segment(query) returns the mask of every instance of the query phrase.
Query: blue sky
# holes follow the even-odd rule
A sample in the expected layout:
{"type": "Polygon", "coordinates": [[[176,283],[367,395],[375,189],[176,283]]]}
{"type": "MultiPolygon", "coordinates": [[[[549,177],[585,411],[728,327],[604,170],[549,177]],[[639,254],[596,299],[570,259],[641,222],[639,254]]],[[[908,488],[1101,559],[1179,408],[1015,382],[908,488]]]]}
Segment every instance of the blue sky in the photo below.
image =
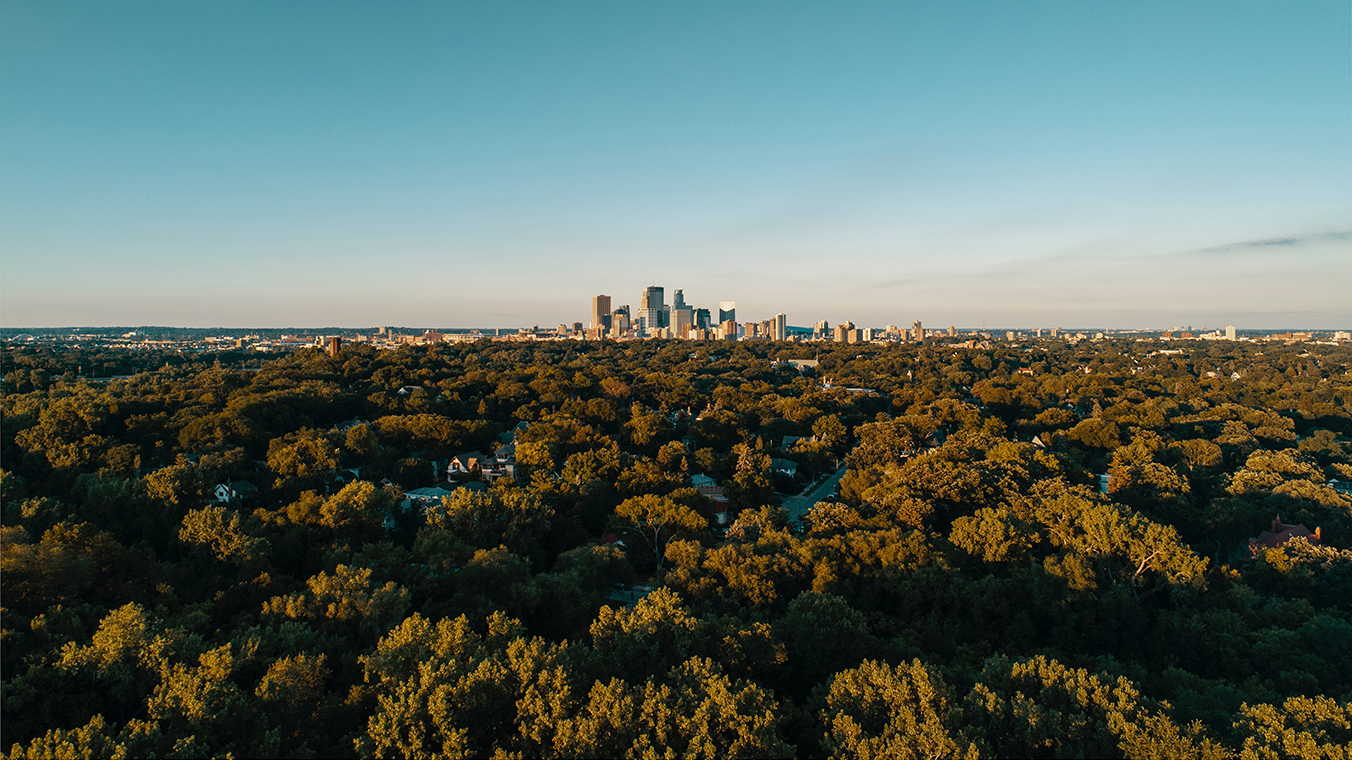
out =
{"type": "Polygon", "coordinates": [[[649,3],[8,3],[0,30],[0,322],[7,326],[174,324],[200,326],[530,325],[587,320],[593,293],[636,306],[641,288],[658,283],[703,307],[734,299],[744,320],[786,312],[792,325],[816,321],[947,325],[1160,327],[1235,324],[1243,328],[1352,326],[1352,12],[1347,2],[649,3]]]}

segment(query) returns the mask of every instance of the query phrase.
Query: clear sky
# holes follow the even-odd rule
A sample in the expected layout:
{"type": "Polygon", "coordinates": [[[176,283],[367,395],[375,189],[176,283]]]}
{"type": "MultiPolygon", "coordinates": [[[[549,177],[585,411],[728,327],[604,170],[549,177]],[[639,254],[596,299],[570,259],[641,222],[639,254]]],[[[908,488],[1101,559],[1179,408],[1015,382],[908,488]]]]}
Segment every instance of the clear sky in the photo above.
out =
{"type": "Polygon", "coordinates": [[[728,2],[114,2],[6,2],[0,27],[0,323],[7,327],[75,325],[294,326],[347,325],[504,326],[586,321],[596,292],[637,307],[641,288],[658,283],[700,307],[736,299],[740,318],[882,324],[1151,327],[1235,324],[1240,327],[1352,327],[1352,3],[1330,2],[728,2]]]}

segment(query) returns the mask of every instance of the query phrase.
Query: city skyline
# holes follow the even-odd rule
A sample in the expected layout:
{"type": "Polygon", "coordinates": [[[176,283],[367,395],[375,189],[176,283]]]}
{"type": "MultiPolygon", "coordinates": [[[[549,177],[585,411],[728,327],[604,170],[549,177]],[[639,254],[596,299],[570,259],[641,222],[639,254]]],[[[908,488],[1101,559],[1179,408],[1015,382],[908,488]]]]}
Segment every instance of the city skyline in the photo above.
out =
{"type": "Polygon", "coordinates": [[[1182,323],[1257,329],[1345,329],[1352,321],[1344,283],[1352,279],[1352,78],[1347,62],[1352,11],[1344,1],[1283,6],[1228,3],[857,5],[685,6],[405,4],[396,9],[340,3],[320,13],[300,4],[10,3],[0,33],[0,144],[7,165],[0,175],[0,327],[148,325],[317,327],[336,324],[521,325],[587,321],[580,294],[631,293],[634,281],[681,283],[688,301],[709,308],[735,297],[741,314],[880,325],[917,315],[934,324],[1164,329],[1182,323]]]}

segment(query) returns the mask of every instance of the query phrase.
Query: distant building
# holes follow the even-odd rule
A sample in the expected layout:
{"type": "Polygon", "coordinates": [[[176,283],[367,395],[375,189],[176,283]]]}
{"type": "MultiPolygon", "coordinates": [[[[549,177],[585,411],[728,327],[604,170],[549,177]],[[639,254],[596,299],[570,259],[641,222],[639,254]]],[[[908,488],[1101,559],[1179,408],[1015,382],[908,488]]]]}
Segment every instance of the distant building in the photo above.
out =
{"type": "Polygon", "coordinates": [[[610,333],[616,337],[621,337],[628,333],[631,328],[631,311],[629,305],[623,305],[614,309],[611,316],[611,328],[610,333]]]}
{"type": "Polygon", "coordinates": [[[669,325],[674,337],[688,337],[689,330],[695,326],[694,317],[694,309],[685,303],[682,290],[677,289],[674,295],[674,301],[669,311],[669,325]]]}
{"type": "Polygon", "coordinates": [[[1233,341],[1237,340],[1236,329],[1234,325],[1228,325],[1225,329],[1225,339],[1229,341],[1233,341]]]}
{"type": "Polygon", "coordinates": [[[912,334],[913,339],[917,341],[923,341],[925,338],[925,332],[921,322],[918,320],[913,323],[912,334]]]}
{"type": "Polygon", "coordinates": [[[329,338],[327,352],[330,357],[337,357],[341,349],[342,341],[340,337],[335,336],[329,338]]]}
{"type": "Polygon", "coordinates": [[[719,303],[719,323],[723,323],[729,321],[736,321],[736,308],[735,301],[724,301],[719,303]]]}
{"type": "Polygon", "coordinates": [[[952,337],[956,336],[955,326],[951,325],[948,328],[948,336],[952,337]]]}
{"type": "Polygon", "coordinates": [[[611,327],[611,297],[607,295],[595,295],[592,300],[592,320],[591,327],[595,329],[598,328],[604,331],[608,331],[611,327]]]}
{"type": "Polygon", "coordinates": [[[665,306],[664,288],[659,286],[650,286],[642,292],[638,316],[639,327],[645,330],[653,330],[667,326],[668,312],[665,306]]]}
{"type": "Polygon", "coordinates": [[[773,339],[777,341],[783,341],[787,339],[787,316],[783,313],[777,313],[774,319],[773,328],[773,339]]]}

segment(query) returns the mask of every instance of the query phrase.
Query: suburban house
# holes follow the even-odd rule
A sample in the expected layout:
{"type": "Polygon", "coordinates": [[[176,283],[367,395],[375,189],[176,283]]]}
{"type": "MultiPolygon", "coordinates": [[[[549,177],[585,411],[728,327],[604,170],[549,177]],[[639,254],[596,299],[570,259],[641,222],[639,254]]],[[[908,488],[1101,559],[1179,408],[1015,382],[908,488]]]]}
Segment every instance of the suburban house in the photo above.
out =
{"type": "Polygon", "coordinates": [[[477,451],[466,452],[455,456],[450,459],[447,471],[451,474],[472,474],[480,471],[486,457],[481,453],[477,451]]]}
{"type": "Polygon", "coordinates": [[[798,463],[790,459],[773,458],[771,464],[771,469],[775,472],[784,474],[791,477],[795,476],[798,468],[798,463]]]}
{"type": "Polygon", "coordinates": [[[480,462],[480,470],[483,480],[490,483],[502,478],[508,478],[515,481],[515,449],[516,445],[514,442],[503,445],[496,450],[492,457],[488,457],[480,462]]]}
{"type": "Polygon", "coordinates": [[[230,504],[239,502],[258,491],[257,487],[246,481],[233,481],[225,483],[218,484],[213,491],[215,499],[218,503],[230,504]]]}
{"type": "Polygon", "coordinates": [[[714,502],[715,508],[714,516],[717,524],[725,526],[731,519],[729,499],[725,495],[722,487],[718,486],[714,479],[706,475],[691,476],[692,485],[698,493],[714,502]]]}
{"type": "Polygon", "coordinates": [[[410,490],[404,493],[405,510],[415,506],[425,510],[429,507],[440,503],[442,497],[451,495],[455,490],[462,488],[472,491],[481,491],[485,488],[484,484],[479,482],[457,483],[442,482],[434,486],[410,490]]]}
{"type": "Polygon", "coordinates": [[[1261,532],[1258,537],[1249,539],[1248,546],[1248,559],[1252,560],[1260,552],[1269,548],[1274,549],[1279,548],[1294,538],[1302,538],[1314,545],[1320,545],[1322,541],[1322,529],[1317,527],[1312,534],[1303,524],[1290,525],[1282,523],[1279,514],[1274,520],[1269,530],[1261,532]]]}
{"type": "Polygon", "coordinates": [[[509,431],[500,434],[499,439],[503,444],[513,443],[519,440],[520,435],[529,428],[529,421],[521,421],[509,431]]]}

